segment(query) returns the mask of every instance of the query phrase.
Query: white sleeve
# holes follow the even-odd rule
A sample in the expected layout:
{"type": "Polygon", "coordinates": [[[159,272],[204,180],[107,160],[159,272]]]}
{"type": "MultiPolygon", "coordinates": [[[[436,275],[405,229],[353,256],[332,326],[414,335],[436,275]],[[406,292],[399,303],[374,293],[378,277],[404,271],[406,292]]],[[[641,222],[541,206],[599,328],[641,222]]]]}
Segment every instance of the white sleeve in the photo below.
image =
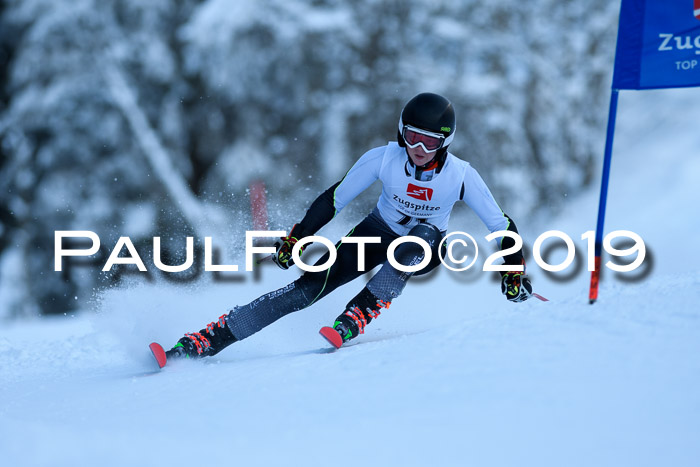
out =
{"type": "Polygon", "coordinates": [[[334,206],[337,214],[339,212],[356,197],[378,179],[383,158],[386,151],[386,145],[369,150],[354,164],[341,181],[334,193],[334,206]]]}
{"type": "Polygon", "coordinates": [[[509,221],[495,200],[492,194],[479,174],[473,167],[469,166],[465,172],[464,185],[465,189],[463,199],[466,204],[472,209],[491,232],[508,229],[509,221]]]}

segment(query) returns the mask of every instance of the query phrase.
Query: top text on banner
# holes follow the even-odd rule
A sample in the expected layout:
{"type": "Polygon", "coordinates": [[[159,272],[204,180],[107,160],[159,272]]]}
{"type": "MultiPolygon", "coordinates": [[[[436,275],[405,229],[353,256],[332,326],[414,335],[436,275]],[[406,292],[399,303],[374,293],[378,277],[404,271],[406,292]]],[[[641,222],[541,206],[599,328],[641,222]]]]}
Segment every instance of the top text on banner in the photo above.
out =
{"type": "Polygon", "coordinates": [[[700,0],[622,0],[612,89],[649,89],[700,86],[700,0]]]}

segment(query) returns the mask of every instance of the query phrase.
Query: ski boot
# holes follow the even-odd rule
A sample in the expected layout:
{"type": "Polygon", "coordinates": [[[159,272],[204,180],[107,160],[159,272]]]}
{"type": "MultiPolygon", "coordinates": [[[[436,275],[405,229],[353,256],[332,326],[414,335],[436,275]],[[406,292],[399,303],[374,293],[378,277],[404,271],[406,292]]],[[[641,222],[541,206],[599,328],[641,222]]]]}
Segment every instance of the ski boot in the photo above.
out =
{"type": "Polygon", "coordinates": [[[176,358],[197,358],[215,355],[229,345],[237,341],[226,323],[227,314],[224,314],[216,321],[210,323],[203,329],[198,332],[188,333],[178,341],[172,349],[166,352],[167,359],[176,358]]]}
{"type": "Polygon", "coordinates": [[[389,308],[391,302],[386,302],[377,298],[365,287],[346,307],[345,311],[337,317],[333,327],[323,327],[319,333],[337,348],[341,348],[342,344],[364,333],[364,329],[370,322],[381,314],[380,309],[385,308],[389,308]]]}

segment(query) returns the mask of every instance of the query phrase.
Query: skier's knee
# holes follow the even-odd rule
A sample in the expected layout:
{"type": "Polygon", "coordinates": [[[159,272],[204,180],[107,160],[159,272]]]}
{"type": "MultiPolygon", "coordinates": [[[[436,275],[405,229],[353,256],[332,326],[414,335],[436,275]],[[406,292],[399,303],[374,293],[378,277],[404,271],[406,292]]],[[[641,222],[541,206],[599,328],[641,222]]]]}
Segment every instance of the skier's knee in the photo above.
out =
{"type": "MultiPolygon", "coordinates": [[[[439,247],[441,241],[443,237],[443,233],[435,226],[425,222],[414,227],[409,231],[408,235],[415,236],[424,240],[427,242],[431,250],[431,259],[428,265],[419,271],[414,274],[416,275],[424,275],[431,271],[440,264],[439,247]]],[[[422,248],[418,245],[414,243],[415,247],[414,253],[422,254],[422,248]]],[[[444,251],[445,246],[441,245],[444,251]]]]}
{"type": "Polygon", "coordinates": [[[424,223],[414,226],[408,233],[409,236],[415,236],[427,241],[431,248],[435,248],[442,238],[442,234],[438,228],[434,225],[429,223],[424,223]]]}
{"type": "MultiPolygon", "coordinates": [[[[425,241],[428,245],[433,255],[437,253],[437,248],[442,238],[441,232],[432,224],[425,223],[417,225],[410,230],[407,235],[417,237],[425,241]]],[[[395,259],[399,260],[402,264],[407,264],[401,260],[412,262],[416,258],[422,258],[425,253],[424,247],[415,242],[407,241],[398,246],[395,253],[395,259]]]]}

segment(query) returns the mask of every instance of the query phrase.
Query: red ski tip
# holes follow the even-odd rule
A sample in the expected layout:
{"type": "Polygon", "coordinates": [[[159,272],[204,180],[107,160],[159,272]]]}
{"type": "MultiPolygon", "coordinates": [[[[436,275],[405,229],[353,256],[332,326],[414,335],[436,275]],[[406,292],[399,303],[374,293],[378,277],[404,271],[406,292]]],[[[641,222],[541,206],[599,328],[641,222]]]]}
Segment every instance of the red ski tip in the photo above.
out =
{"type": "Polygon", "coordinates": [[[343,343],[342,337],[340,335],[336,330],[331,327],[325,326],[320,329],[319,332],[325,339],[337,349],[341,347],[343,343]]]}
{"type": "Polygon", "coordinates": [[[166,354],[164,350],[160,344],[154,342],[149,345],[150,350],[151,350],[156,361],[159,367],[159,368],[163,368],[166,364],[167,360],[166,354]]]}
{"type": "Polygon", "coordinates": [[[545,302],[549,301],[548,299],[536,293],[532,293],[533,296],[538,299],[545,302]]]}

